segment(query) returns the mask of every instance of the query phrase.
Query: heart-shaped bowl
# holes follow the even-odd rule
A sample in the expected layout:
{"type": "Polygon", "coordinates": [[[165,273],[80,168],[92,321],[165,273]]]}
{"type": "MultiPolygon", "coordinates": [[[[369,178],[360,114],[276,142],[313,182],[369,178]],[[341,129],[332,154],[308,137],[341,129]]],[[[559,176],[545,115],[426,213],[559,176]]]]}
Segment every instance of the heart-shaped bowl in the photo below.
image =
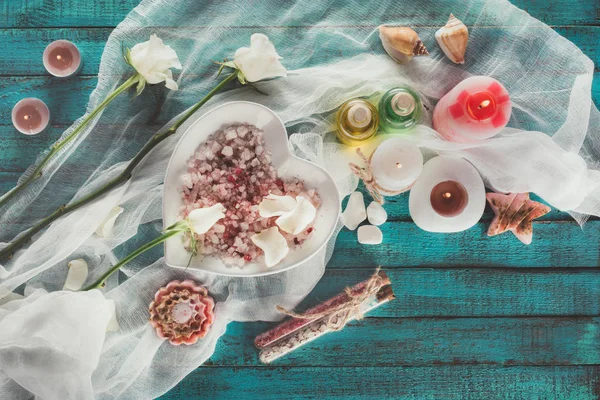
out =
{"type": "Polygon", "coordinates": [[[188,161],[204,141],[215,132],[233,124],[246,123],[254,125],[264,132],[263,136],[267,150],[271,152],[271,161],[281,179],[297,178],[304,181],[306,187],[316,189],[322,201],[314,222],[314,230],[303,244],[291,250],[280,263],[268,269],[263,262],[249,262],[243,268],[226,265],[220,258],[213,256],[195,256],[190,261],[190,253],[185,249],[182,238],[178,235],[165,241],[165,261],[169,266],[179,268],[190,268],[220,275],[252,277],[278,273],[295,267],[309,259],[324,247],[333,234],[339,217],[341,205],[340,196],[332,177],[323,169],[315,164],[301,159],[292,155],[288,143],[287,132],[282,121],[273,111],[262,105],[253,102],[235,101],[218,106],[205,114],[194,122],[183,135],[174,150],[168,165],[164,182],[163,205],[163,224],[166,228],[179,220],[180,207],[184,204],[181,195],[184,183],[183,178],[188,169],[188,161]]]}

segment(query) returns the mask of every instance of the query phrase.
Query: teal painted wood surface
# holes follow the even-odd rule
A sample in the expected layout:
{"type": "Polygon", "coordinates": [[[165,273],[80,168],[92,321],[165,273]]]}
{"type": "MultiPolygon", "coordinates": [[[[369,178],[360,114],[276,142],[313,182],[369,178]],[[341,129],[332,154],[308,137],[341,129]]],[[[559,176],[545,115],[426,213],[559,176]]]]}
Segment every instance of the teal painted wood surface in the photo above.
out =
{"type": "MultiPolygon", "coordinates": [[[[534,243],[526,248],[510,234],[488,239],[485,232],[492,215],[489,209],[476,227],[461,234],[445,235],[425,233],[414,226],[408,213],[407,195],[389,201],[387,208],[391,221],[384,226],[385,243],[377,247],[357,246],[355,232],[342,231],[324,277],[300,307],[308,307],[367,277],[375,266],[382,264],[391,278],[398,299],[372,312],[365,320],[352,323],[345,331],[326,336],[270,366],[260,365],[251,339],[271,324],[263,323],[231,323],[211,359],[162,397],[167,400],[181,399],[384,398],[437,399],[596,399],[600,397],[600,220],[594,219],[582,230],[568,215],[555,210],[534,224],[534,243]]],[[[114,27],[137,4],[138,0],[54,0],[34,1],[0,0],[0,193],[10,189],[25,169],[85,110],[86,100],[94,88],[104,42],[114,27]],[[84,53],[85,64],[80,76],[61,82],[46,75],[40,61],[43,49],[52,39],[73,39],[84,53]],[[10,109],[15,102],[30,95],[46,99],[53,115],[52,128],[33,138],[18,134],[10,124],[10,109]]],[[[512,2],[551,26],[581,48],[597,65],[600,60],[600,2],[581,0],[516,0],[512,2]]],[[[218,7],[213,7],[191,28],[201,30],[218,7]]],[[[301,20],[291,27],[261,27],[268,33],[268,29],[302,29],[311,24],[301,20]]],[[[381,16],[365,16],[363,30],[381,22],[381,16]]],[[[600,104],[600,79],[593,80],[593,99],[600,104]]],[[[429,9],[432,19],[444,19],[435,9],[429,9]]],[[[149,261],[161,256],[160,249],[147,255],[149,261]]],[[[143,232],[153,232],[153,223],[139,228],[143,232]]],[[[12,227],[17,231],[27,227],[12,227]]]]}

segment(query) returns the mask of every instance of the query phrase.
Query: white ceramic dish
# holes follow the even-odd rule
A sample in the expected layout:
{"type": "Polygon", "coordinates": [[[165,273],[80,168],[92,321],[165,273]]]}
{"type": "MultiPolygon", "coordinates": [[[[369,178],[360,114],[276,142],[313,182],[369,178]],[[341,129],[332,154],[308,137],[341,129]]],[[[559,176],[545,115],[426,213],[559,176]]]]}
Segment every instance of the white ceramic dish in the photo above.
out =
{"type": "Polygon", "coordinates": [[[306,261],[317,253],[327,242],[333,233],[340,213],[341,203],[338,191],[332,178],[324,169],[312,163],[293,156],[289,149],[286,129],[280,118],[271,110],[257,103],[239,101],[227,103],[213,109],[202,116],[185,132],[174,150],[168,165],[164,183],[163,204],[163,223],[166,228],[177,221],[182,201],[180,193],[183,186],[183,177],[187,170],[187,161],[207,138],[216,131],[234,123],[249,123],[263,130],[265,143],[272,156],[272,163],[282,179],[297,178],[303,180],[308,188],[315,188],[322,200],[314,225],[315,230],[303,244],[290,252],[279,264],[268,269],[264,263],[248,263],[242,268],[225,265],[219,258],[211,256],[200,256],[194,257],[188,267],[190,254],[185,250],[181,237],[177,236],[169,239],[165,243],[165,261],[170,266],[180,268],[189,268],[222,275],[251,277],[278,273],[292,268],[306,261]]]}

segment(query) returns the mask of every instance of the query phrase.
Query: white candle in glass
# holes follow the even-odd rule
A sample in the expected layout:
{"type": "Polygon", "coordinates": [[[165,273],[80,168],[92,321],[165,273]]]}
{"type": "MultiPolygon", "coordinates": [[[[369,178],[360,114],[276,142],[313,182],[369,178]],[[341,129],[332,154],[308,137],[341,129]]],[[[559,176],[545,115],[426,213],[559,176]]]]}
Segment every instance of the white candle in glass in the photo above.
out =
{"type": "Polygon", "coordinates": [[[73,75],[78,72],[81,66],[81,55],[77,47],[72,42],[65,40],[58,40],[49,44],[44,51],[43,56],[43,64],[47,71],[54,76],[59,77],[68,77],[73,75]]]}
{"type": "Polygon", "coordinates": [[[395,193],[401,192],[410,188],[414,183],[421,173],[423,168],[423,157],[421,152],[416,145],[402,138],[395,138],[386,140],[379,145],[372,155],[370,161],[370,166],[373,177],[378,186],[388,192],[395,193]]]}

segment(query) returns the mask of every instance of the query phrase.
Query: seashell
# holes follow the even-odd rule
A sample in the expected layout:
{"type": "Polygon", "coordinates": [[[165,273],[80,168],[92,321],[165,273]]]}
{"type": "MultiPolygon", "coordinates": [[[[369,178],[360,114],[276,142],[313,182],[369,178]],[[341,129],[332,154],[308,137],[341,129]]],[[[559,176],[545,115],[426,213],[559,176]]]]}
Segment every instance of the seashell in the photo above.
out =
{"type": "Polygon", "coordinates": [[[528,193],[514,193],[510,194],[492,193],[486,193],[487,200],[495,214],[495,216],[490,225],[488,231],[488,236],[494,236],[510,230],[522,243],[528,245],[532,242],[533,228],[532,221],[546,214],[551,211],[550,207],[538,202],[530,200],[528,193]]]}
{"type": "Polygon", "coordinates": [[[468,29],[464,23],[458,19],[451,13],[447,24],[436,32],[435,35],[436,40],[447,57],[456,64],[464,64],[464,57],[466,50],[469,36],[468,29]]]}
{"type": "Polygon", "coordinates": [[[154,301],[149,305],[150,321],[160,338],[168,339],[171,344],[176,345],[184,344],[190,345],[195,343],[207,334],[214,320],[214,301],[205,288],[190,280],[182,281],[172,281],[165,287],[160,288],[155,295],[154,301]]]}
{"type": "Polygon", "coordinates": [[[417,34],[413,29],[406,27],[388,27],[383,25],[379,27],[380,37],[383,46],[387,53],[396,61],[400,63],[405,63],[411,60],[415,56],[429,55],[429,53],[417,34]]]}

